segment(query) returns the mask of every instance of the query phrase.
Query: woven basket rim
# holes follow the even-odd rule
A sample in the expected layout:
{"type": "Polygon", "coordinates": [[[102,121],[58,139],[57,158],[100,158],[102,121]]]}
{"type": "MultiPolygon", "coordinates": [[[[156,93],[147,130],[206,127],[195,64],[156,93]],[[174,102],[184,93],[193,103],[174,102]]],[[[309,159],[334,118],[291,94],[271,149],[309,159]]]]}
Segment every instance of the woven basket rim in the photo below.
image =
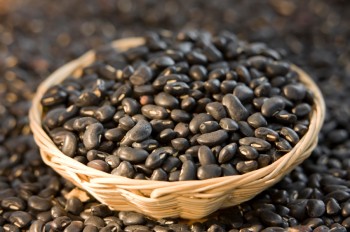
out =
{"type": "MultiPolygon", "coordinates": [[[[81,67],[87,66],[94,59],[94,50],[88,52],[79,58],[67,63],[59,68],[41,83],[33,99],[31,108],[29,114],[30,124],[35,140],[41,149],[48,152],[75,165],[77,169],[85,171],[87,175],[92,173],[100,177],[89,179],[89,182],[98,184],[105,183],[114,183],[123,188],[132,189],[138,189],[142,186],[143,189],[151,189],[153,190],[150,196],[151,199],[159,198],[169,192],[174,191],[180,188],[181,190],[197,188],[195,192],[200,192],[214,189],[218,186],[222,186],[234,182],[245,184],[257,179],[266,179],[266,181],[288,163],[292,163],[297,159],[297,155],[307,147],[306,143],[317,139],[318,133],[323,123],[325,115],[325,103],[321,93],[314,81],[305,72],[295,65],[292,64],[292,69],[299,73],[300,81],[314,94],[314,103],[307,133],[301,139],[293,148],[293,149],[271,164],[267,166],[245,174],[221,177],[203,180],[178,181],[174,182],[149,180],[140,180],[114,175],[91,168],[69,157],[62,153],[43,129],[41,125],[42,119],[42,108],[40,103],[40,99],[49,87],[63,81],[66,77],[61,75],[63,69],[73,71],[81,67]]],[[[140,45],[144,43],[144,39],[139,37],[132,37],[113,41],[112,46],[116,49],[124,50],[120,48],[140,45]]],[[[49,165],[49,160],[43,160],[49,165]]],[[[71,170],[73,175],[75,170],[71,170]]]]}

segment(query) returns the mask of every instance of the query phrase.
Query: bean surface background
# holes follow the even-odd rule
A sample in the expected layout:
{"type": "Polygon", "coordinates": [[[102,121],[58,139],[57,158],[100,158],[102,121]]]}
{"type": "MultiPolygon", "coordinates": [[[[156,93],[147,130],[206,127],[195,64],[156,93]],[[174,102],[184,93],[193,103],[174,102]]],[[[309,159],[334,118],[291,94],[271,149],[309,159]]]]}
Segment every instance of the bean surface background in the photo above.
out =
{"type": "MultiPolygon", "coordinates": [[[[288,226],[301,229],[316,228],[321,232],[324,227],[337,231],[344,231],[349,228],[348,209],[348,189],[349,149],[348,134],[350,130],[348,122],[350,118],[349,107],[349,85],[347,80],[350,74],[347,65],[350,59],[347,46],[349,13],[346,1],[298,1],[243,1],[232,3],[226,0],[222,4],[202,3],[202,9],[198,8],[197,1],[192,1],[185,9],[180,8],[182,1],[170,1],[157,4],[151,1],[146,1],[137,8],[135,2],[128,3],[121,1],[114,3],[107,1],[102,4],[91,1],[63,1],[54,7],[49,3],[33,0],[20,4],[16,0],[13,6],[4,5],[1,11],[2,31],[0,46],[5,58],[1,63],[0,93],[1,97],[1,153],[0,158],[1,190],[1,224],[5,231],[16,231],[14,224],[27,226],[31,223],[39,227],[43,223],[35,219],[52,220],[50,215],[35,213],[18,199],[2,199],[10,196],[28,199],[31,194],[53,199],[54,214],[58,219],[51,223],[56,228],[70,221],[60,213],[66,210],[71,221],[70,226],[80,228],[84,220],[74,217],[78,212],[71,212],[62,196],[72,187],[49,169],[43,165],[29,132],[26,116],[30,99],[40,81],[56,68],[90,48],[110,41],[118,36],[139,35],[146,29],[155,28],[181,29],[185,23],[189,27],[202,27],[214,32],[223,29],[229,29],[239,33],[239,38],[265,42],[273,48],[279,48],[286,51],[290,60],[309,71],[312,77],[316,79],[325,96],[328,109],[328,116],[317,149],[307,161],[278,184],[252,200],[238,207],[219,212],[203,224],[195,224],[191,227],[198,230],[225,231],[253,228],[257,230],[275,226],[288,226]],[[51,188],[45,188],[42,183],[49,179],[51,188]],[[255,17],[240,12],[249,12],[253,7],[255,17]],[[13,210],[27,212],[34,216],[23,213],[10,214],[13,210]],[[12,210],[5,206],[10,201],[14,205],[12,210]],[[281,223],[281,218],[289,224],[281,223]]],[[[133,221],[138,223],[140,228],[153,228],[159,231],[165,227],[175,231],[186,230],[187,226],[176,220],[143,223],[142,217],[131,215],[127,221],[125,217],[126,213],[120,213],[118,218],[123,221],[123,227],[133,221]]],[[[108,221],[118,220],[110,217],[108,212],[95,209],[96,214],[108,221]]],[[[85,224],[104,225],[98,218],[92,217],[85,224]]],[[[81,208],[92,209],[92,205],[84,203],[81,208]]]]}

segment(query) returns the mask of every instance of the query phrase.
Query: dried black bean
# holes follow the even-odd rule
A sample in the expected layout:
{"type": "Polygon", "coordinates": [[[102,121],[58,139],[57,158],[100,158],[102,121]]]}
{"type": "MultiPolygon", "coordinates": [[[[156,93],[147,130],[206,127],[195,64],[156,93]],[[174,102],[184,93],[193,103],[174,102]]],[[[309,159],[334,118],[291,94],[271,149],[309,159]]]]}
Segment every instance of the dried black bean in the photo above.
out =
{"type": "Polygon", "coordinates": [[[188,160],[184,162],[181,169],[179,179],[181,181],[189,180],[193,180],[196,179],[197,173],[196,166],[192,161],[188,160]]]}
{"type": "Polygon", "coordinates": [[[266,127],[268,123],[267,122],[263,115],[259,112],[257,112],[253,114],[248,117],[247,120],[248,124],[254,128],[265,127],[266,127]]]}
{"type": "Polygon", "coordinates": [[[245,136],[247,137],[251,137],[254,136],[254,132],[253,127],[252,129],[246,121],[239,121],[238,123],[239,127],[239,131],[245,136]]]}
{"type": "Polygon", "coordinates": [[[246,120],[249,115],[249,114],[247,110],[242,104],[240,100],[235,96],[231,94],[226,94],[223,99],[222,102],[222,104],[226,107],[229,114],[231,118],[237,121],[246,120]]]}
{"type": "Polygon", "coordinates": [[[190,116],[192,115],[183,110],[177,109],[173,109],[171,112],[171,119],[175,121],[176,122],[184,122],[186,123],[190,121],[192,117],[190,116]]]}
{"type": "Polygon", "coordinates": [[[46,211],[50,209],[52,205],[52,204],[49,199],[42,198],[38,196],[30,196],[28,200],[28,206],[33,209],[39,211],[46,211]]]}
{"type": "Polygon", "coordinates": [[[258,158],[259,155],[257,149],[256,149],[253,147],[246,145],[242,145],[237,149],[239,150],[239,154],[245,158],[251,160],[251,159],[255,159],[258,158]]]}
{"type": "Polygon", "coordinates": [[[32,220],[32,216],[28,213],[23,211],[16,211],[10,214],[9,221],[16,226],[20,228],[23,228],[29,225],[32,220]]]}
{"type": "Polygon", "coordinates": [[[124,112],[129,115],[131,116],[139,113],[140,111],[140,107],[141,107],[139,103],[134,99],[130,98],[124,98],[121,103],[123,107],[124,112]]]}
{"type": "Polygon", "coordinates": [[[142,149],[127,147],[119,147],[117,153],[120,158],[120,159],[131,162],[132,163],[140,163],[144,161],[145,161],[148,156],[149,155],[147,151],[142,149]]]}
{"type": "Polygon", "coordinates": [[[168,175],[162,168],[158,168],[154,170],[150,178],[152,180],[163,181],[167,181],[168,179],[168,175]]]}
{"type": "Polygon", "coordinates": [[[220,124],[215,121],[207,121],[200,124],[199,128],[201,133],[203,134],[213,132],[220,129],[220,124]]]}
{"type": "Polygon", "coordinates": [[[157,168],[161,166],[168,156],[168,154],[164,152],[165,153],[153,152],[146,158],[145,162],[145,166],[148,168],[153,169],[157,168]]]}
{"type": "Polygon", "coordinates": [[[212,146],[219,145],[226,141],[228,138],[228,133],[224,130],[218,130],[216,131],[200,135],[197,139],[197,142],[202,145],[212,146]]]}
{"type": "Polygon", "coordinates": [[[87,149],[92,149],[97,148],[100,144],[102,134],[104,129],[102,124],[98,123],[94,123],[89,125],[84,133],[83,141],[84,145],[87,149]]]}
{"type": "Polygon", "coordinates": [[[283,87],[283,93],[288,99],[298,101],[298,100],[302,100],[305,97],[306,93],[306,88],[301,84],[290,84],[283,87]]]}
{"type": "Polygon", "coordinates": [[[246,103],[252,101],[254,94],[253,90],[248,87],[249,86],[243,85],[237,85],[234,90],[233,93],[233,95],[237,97],[242,103],[246,103]]]}
{"type": "Polygon", "coordinates": [[[139,120],[133,128],[128,131],[121,142],[122,145],[128,145],[132,143],[133,142],[140,142],[146,139],[151,135],[152,131],[152,127],[150,123],[148,121],[144,120],[139,120]]]}
{"type": "Polygon", "coordinates": [[[179,100],[173,96],[167,93],[163,92],[161,92],[155,96],[154,101],[156,105],[164,107],[168,109],[174,109],[179,107],[179,100]]]}
{"type": "Polygon", "coordinates": [[[167,157],[165,161],[164,161],[162,165],[162,169],[166,171],[167,172],[172,172],[178,168],[180,165],[181,167],[181,161],[176,157],[171,156],[167,157]]]}
{"type": "Polygon", "coordinates": [[[189,141],[185,138],[177,138],[172,140],[171,141],[172,147],[176,148],[175,149],[179,151],[183,151],[189,148],[190,146],[189,141]]]}
{"type": "Polygon", "coordinates": [[[239,140],[239,144],[242,145],[246,146],[250,146],[254,148],[258,151],[265,151],[270,149],[271,148],[271,144],[268,142],[262,139],[257,138],[253,137],[244,137],[246,138],[242,138],[239,140]]]}
{"type": "Polygon", "coordinates": [[[197,171],[197,175],[198,179],[202,180],[206,179],[213,178],[221,176],[221,167],[216,164],[207,164],[205,165],[201,164],[203,165],[199,167],[197,171]]]}
{"type": "Polygon", "coordinates": [[[8,198],[4,198],[1,202],[1,207],[3,207],[5,209],[14,210],[18,211],[25,210],[26,206],[26,202],[22,199],[17,197],[6,197],[8,198]]]}
{"type": "Polygon", "coordinates": [[[164,107],[159,106],[155,105],[144,105],[146,106],[142,106],[141,110],[143,115],[144,115],[148,118],[153,119],[163,119],[167,118],[169,114],[164,107]]]}
{"type": "Polygon", "coordinates": [[[285,102],[279,97],[273,97],[266,100],[265,100],[261,108],[261,112],[264,116],[269,117],[270,117],[274,115],[280,111],[284,109],[285,105],[285,102]]]}
{"type": "Polygon", "coordinates": [[[201,65],[195,65],[191,66],[191,67],[189,71],[189,74],[190,76],[193,80],[204,81],[207,79],[207,71],[205,67],[201,65]]]}
{"type": "Polygon", "coordinates": [[[255,137],[266,140],[272,142],[278,141],[279,140],[279,136],[277,132],[269,128],[265,127],[260,127],[255,130],[255,137]]]}
{"type": "Polygon", "coordinates": [[[293,144],[295,144],[299,142],[299,137],[297,133],[293,130],[292,129],[287,127],[283,127],[280,132],[281,135],[289,142],[293,144]]]}
{"type": "Polygon", "coordinates": [[[211,116],[205,113],[202,113],[195,115],[191,121],[190,121],[189,125],[189,129],[193,134],[197,134],[199,132],[199,128],[202,123],[207,121],[211,121],[214,119],[211,116]]]}
{"type": "Polygon", "coordinates": [[[239,124],[238,126],[237,122],[232,119],[228,118],[222,118],[219,123],[220,127],[225,130],[228,131],[237,131],[239,128],[239,124]]]}
{"type": "Polygon", "coordinates": [[[205,146],[200,146],[199,150],[198,151],[198,158],[201,165],[203,165],[216,164],[216,160],[214,155],[212,151],[211,151],[209,147],[205,146]]]}
{"type": "Polygon", "coordinates": [[[237,163],[236,168],[237,171],[242,174],[250,172],[255,170],[258,168],[258,164],[257,161],[253,160],[249,160],[251,161],[241,161],[237,163]]]}
{"type": "Polygon", "coordinates": [[[116,175],[122,176],[130,178],[133,178],[134,174],[135,176],[135,171],[132,165],[127,161],[122,161],[118,167],[112,170],[111,174],[116,175]]]}
{"type": "Polygon", "coordinates": [[[110,169],[108,165],[105,161],[101,160],[92,160],[86,164],[88,165],[87,166],[98,170],[101,171],[105,172],[109,172],[110,169]]]}
{"type": "Polygon", "coordinates": [[[164,87],[164,91],[172,95],[179,96],[186,94],[189,92],[190,88],[185,82],[180,82],[181,81],[177,82],[173,82],[167,83],[164,87]]]}
{"type": "Polygon", "coordinates": [[[225,163],[231,160],[234,156],[237,150],[237,144],[235,143],[231,143],[222,148],[220,152],[219,153],[218,158],[218,162],[221,164],[225,163]]]}

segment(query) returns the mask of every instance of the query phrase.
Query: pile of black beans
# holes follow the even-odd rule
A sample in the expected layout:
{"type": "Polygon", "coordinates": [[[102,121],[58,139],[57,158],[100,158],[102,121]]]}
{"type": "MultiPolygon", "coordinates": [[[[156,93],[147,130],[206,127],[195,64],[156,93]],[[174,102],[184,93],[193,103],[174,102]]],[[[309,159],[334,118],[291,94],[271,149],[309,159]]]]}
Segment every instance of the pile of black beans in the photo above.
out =
{"type": "Polygon", "coordinates": [[[350,55],[348,23],[350,19],[348,0],[292,0],[268,0],[234,1],[226,0],[218,1],[183,0],[153,1],[72,0],[62,0],[56,5],[52,1],[28,0],[24,1],[1,1],[0,6],[0,201],[0,231],[41,231],[40,225],[44,225],[46,231],[169,231],[195,231],[226,232],[271,231],[344,232],[350,230],[349,216],[350,136],[350,81],[350,55]],[[175,219],[152,220],[141,215],[114,211],[108,217],[98,213],[95,207],[104,208],[93,198],[83,203],[82,213],[73,212],[70,206],[80,207],[78,199],[71,199],[66,195],[74,187],[44,164],[30,132],[27,115],[31,100],[37,86],[55,69],[89,49],[108,42],[115,38],[144,34],[144,30],[157,27],[177,30],[187,27],[205,28],[216,34],[223,29],[239,32],[238,37],[251,41],[262,41],[275,48],[293,62],[308,71],[320,87],[326,100],[327,110],[326,122],[319,136],[319,144],[307,160],[277,184],[246,203],[216,213],[198,222],[175,219]],[[43,211],[37,205],[52,205],[49,210],[43,211]],[[45,199],[38,204],[38,197],[45,199]],[[113,226],[112,220],[120,226],[113,226]]]}
{"type": "Polygon", "coordinates": [[[313,101],[311,92],[299,81],[299,77],[288,62],[283,60],[280,54],[263,43],[248,43],[238,40],[234,34],[226,32],[214,37],[205,32],[189,31],[172,34],[166,30],[159,33],[149,33],[145,38],[145,44],[120,53],[106,46],[97,53],[95,62],[82,70],[82,74],[80,78],[69,77],[62,83],[51,87],[44,95],[41,101],[46,114],[43,120],[43,126],[63,153],[95,169],[130,178],[169,181],[204,179],[247,173],[269,165],[291,150],[303,135],[307,132],[313,101]]]}

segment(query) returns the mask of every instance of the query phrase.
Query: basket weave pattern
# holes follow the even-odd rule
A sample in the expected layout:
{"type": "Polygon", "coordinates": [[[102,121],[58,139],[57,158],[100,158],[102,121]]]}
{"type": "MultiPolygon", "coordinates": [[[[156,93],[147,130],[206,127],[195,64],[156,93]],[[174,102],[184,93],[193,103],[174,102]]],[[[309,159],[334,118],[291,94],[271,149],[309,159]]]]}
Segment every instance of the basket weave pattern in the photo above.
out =
{"type": "MultiPolygon", "coordinates": [[[[314,105],[308,131],[293,149],[275,162],[263,168],[241,175],[222,177],[205,180],[185,181],[172,182],[130,179],[96,170],[85,165],[65,155],[61,152],[42,128],[42,118],[43,110],[40,103],[41,98],[48,88],[61,82],[76,70],[88,65],[94,61],[95,53],[91,51],[81,57],[65,65],[53,73],[40,85],[34,98],[29,115],[31,128],[36,142],[40,149],[41,155],[44,162],[65,178],[71,181],[77,186],[87,191],[98,200],[116,210],[136,211],[155,218],[178,217],[189,219],[198,219],[206,216],[220,208],[232,206],[248,200],[264,190],[278,182],[281,178],[308,157],[317,144],[317,137],[324,120],[325,106],[321,93],[315,84],[308,75],[297,67],[293,65],[293,69],[299,73],[300,81],[314,93],[314,105]]],[[[140,38],[129,38],[113,41],[112,46],[121,51],[143,44],[144,40],[140,38]]]]}

